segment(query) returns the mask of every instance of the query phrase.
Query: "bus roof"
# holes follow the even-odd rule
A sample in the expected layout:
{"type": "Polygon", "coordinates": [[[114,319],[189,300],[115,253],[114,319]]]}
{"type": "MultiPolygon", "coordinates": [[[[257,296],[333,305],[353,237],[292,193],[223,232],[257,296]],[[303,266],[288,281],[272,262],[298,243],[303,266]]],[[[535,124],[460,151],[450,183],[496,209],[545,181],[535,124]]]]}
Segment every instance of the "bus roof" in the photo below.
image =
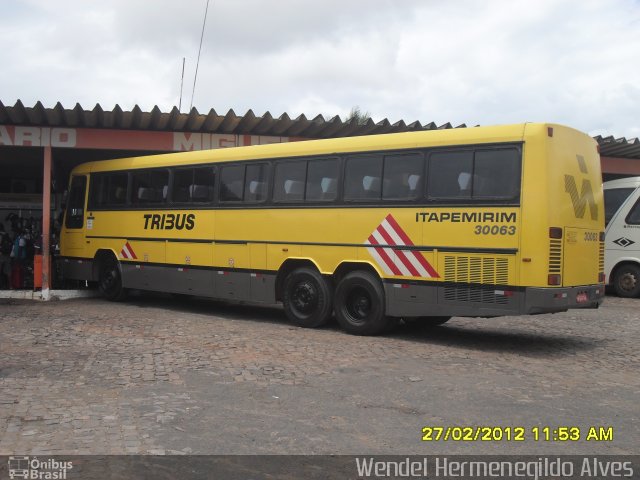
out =
{"type": "Polygon", "coordinates": [[[524,140],[526,126],[527,133],[537,134],[549,125],[555,128],[570,128],[558,125],[546,124],[523,123],[519,124],[425,131],[301,141],[263,145],[180,152],[90,162],[78,165],[72,173],[87,173],[99,171],[122,170],[170,166],[182,164],[188,165],[254,159],[262,159],[324,155],[335,153],[376,151],[391,149],[405,149],[454,145],[508,142],[520,142],[524,140]]]}

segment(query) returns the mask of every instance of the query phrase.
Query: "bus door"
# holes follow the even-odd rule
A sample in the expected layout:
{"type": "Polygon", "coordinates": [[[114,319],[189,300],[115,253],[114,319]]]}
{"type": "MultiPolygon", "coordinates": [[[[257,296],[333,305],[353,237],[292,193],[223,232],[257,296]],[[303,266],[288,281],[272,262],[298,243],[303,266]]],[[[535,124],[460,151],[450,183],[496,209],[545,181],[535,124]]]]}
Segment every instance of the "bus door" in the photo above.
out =
{"type": "Polygon", "coordinates": [[[64,236],[65,242],[63,246],[63,255],[75,257],[84,257],[85,247],[85,203],[86,195],[87,177],[83,175],[72,176],[71,184],[68,196],[65,217],[64,230],[64,236]]]}

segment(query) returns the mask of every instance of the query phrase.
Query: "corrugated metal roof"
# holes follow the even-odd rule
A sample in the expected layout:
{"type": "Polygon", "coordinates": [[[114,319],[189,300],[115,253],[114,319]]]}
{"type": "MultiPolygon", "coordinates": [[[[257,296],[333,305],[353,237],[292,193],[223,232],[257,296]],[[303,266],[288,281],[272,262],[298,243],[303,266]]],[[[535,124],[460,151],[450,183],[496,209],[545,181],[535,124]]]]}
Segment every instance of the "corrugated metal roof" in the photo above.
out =
{"type": "MultiPolygon", "coordinates": [[[[258,117],[251,109],[240,117],[231,109],[224,115],[219,114],[213,109],[202,115],[195,107],[188,113],[180,113],[176,106],[169,112],[162,112],[157,105],[149,112],[143,112],[137,104],[131,111],[124,111],[118,104],[111,111],[106,111],[97,103],[92,111],[84,109],[78,102],[73,109],[65,109],[59,101],[53,108],[45,108],[39,100],[33,107],[25,107],[19,99],[13,106],[5,106],[0,100],[0,125],[22,125],[117,129],[159,131],[173,131],[296,137],[309,138],[328,138],[439,129],[466,128],[465,123],[454,127],[450,122],[439,126],[432,122],[421,124],[418,120],[408,124],[401,120],[392,124],[387,118],[376,123],[370,118],[364,123],[359,123],[355,120],[343,122],[338,115],[327,121],[321,114],[309,120],[304,114],[292,120],[286,113],[275,119],[269,111],[258,117]]],[[[640,159],[640,141],[637,137],[632,139],[596,136],[602,155],[607,156],[640,159]]]]}
{"type": "Polygon", "coordinates": [[[640,138],[635,138],[627,139],[623,137],[619,138],[615,138],[612,136],[602,137],[601,135],[594,137],[600,146],[601,155],[605,156],[640,159],[640,138]]]}
{"type": "MultiPolygon", "coordinates": [[[[98,104],[91,110],[86,110],[79,103],[72,109],[65,109],[60,102],[54,108],[45,108],[41,102],[37,102],[33,107],[25,107],[19,99],[14,106],[5,106],[0,100],[0,124],[51,126],[82,128],[96,128],[167,131],[284,136],[310,138],[325,138],[374,134],[403,132],[417,130],[447,129],[454,127],[449,123],[439,126],[432,122],[423,125],[416,121],[407,125],[403,120],[392,124],[388,119],[376,122],[370,119],[362,125],[354,121],[344,122],[337,115],[327,121],[321,114],[309,120],[304,114],[292,120],[286,113],[275,119],[269,111],[258,117],[251,109],[239,117],[232,109],[222,116],[213,109],[202,115],[195,107],[188,113],[182,113],[175,107],[169,112],[162,112],[157,105],[149,112],[143,112],[137,104],[131,111],[124,111],[118,104],[110,111],[106,111],[98,104]]],[[[467,126],[463,124],[455,128],[462,128],[467,126]]]]}

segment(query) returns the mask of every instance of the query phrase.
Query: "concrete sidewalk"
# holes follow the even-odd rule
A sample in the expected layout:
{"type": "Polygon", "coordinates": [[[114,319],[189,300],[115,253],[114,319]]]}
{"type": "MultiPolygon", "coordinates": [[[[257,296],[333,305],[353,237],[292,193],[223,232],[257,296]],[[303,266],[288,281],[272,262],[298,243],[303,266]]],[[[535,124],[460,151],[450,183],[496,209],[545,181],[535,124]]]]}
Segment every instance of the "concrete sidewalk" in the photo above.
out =
{"type": "MultiPolygon", "coordinates": [[[[84,290],[49,290],[49,300],[65,300],[79,298],[89,298],[99,296],[99,292],[96,290],[91,290],[88,289],[84,290]]],[[[41,290],[34,291],[30,290],[0,290],[0,299],[10,299],[33,300],[43,300],[41,290]]]]}

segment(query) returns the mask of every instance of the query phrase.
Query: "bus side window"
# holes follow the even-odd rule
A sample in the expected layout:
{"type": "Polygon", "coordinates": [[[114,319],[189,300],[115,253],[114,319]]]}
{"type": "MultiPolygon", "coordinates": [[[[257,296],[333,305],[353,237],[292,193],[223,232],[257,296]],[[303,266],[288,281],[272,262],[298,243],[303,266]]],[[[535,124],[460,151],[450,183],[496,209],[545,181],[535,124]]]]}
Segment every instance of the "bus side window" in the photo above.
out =
{"type": "Polygon", "coordinates": [[[344,196],[345,200],[379,200],[381,195],[382,156],[354,156],[347,158],[346,163],[344,185],[344,196]]]}
{"type": "Polygon", "coordinates": [[[435,152],[430,155],[429,162],[428,187],[428,196],[432,199],[463,199],[471,197],[470,182],[469,182],[473,164],[473,151],[449,151],[447,152],[435,152]]]}
{"type": "Polygon", "coordinates": [[[276,163],[275,172],[273,198],[275,202],[299,202],[303,200],[304,196],[305,179],[307,166],[307,161],[289,161],[276,163]]]}
{"type": "Polygon", "coordinates": [[[408,155],[385,155],[384,164],[383,199],[388,200],[404,200],[413,199],[417,197],[422,189],[422,180],[424,168],[423,158],[421,154],[412,154],[408,155]]]}
{"type": "Polygon", "coordinates": [[[306,184],[306,201],[332,201],[336,199],[337,195],[338,160],[334,158],[332,159],[325,159],[311,160],[309,163],[306,184]]]}
{"type": "Polygon", "coordinates": [[[605,223],[607,226],[620,207],[634,190],[634,188],[613,188],[604,190],[605,216],[605,223]]]}
{"type": "Polygon", "coordinates": [[[213,201],[214,197],[215,171],[213,167],[207,167],[203,168],[194,168],[194,182],[189,187],[190,198],[192,202],[201,203],[209,203],[213,201]]]}
{"type": "Polygon", "coordinates": [[[518,150],[514,149],[494,149],[490,150],[482,150],[476,151],[474,161],[473,198],[502,199],[513,199],[519,194],[520,182],[520,156],[518,150]]]}
{"type": "Polygon", "coordinates": [[[246,176],[244,192],[244,201],[253,203],[256,202],[262,202],[267,199],[268,187],[268,164],[251,164],[246,166],[246,176]]]}
{"type": "Polygon", "coordinates": [[[68,228],[78,229],[83,227],[84,223],[84,206],[85,202],[86,178],[85,176],[74,176],[72,180],[67,206],[65,225],[68,228]]]}
{"type": "Polygon", "coordinates": [[[190,198],[189,186],[193,184],[193,169],[188,168],[186,169],[178,169],[174,170],[173,177],[172,201],[176,203],[185,203],[189,202],[190,198]]]}
{"type": "Polygon", "coordinates": [[[125,173],[112,173],[107,176],[106,196],[105,203],[110,206],[121,206],[126,204],[128,180],[128,175],[125,173]]]}
{"type": "Polygon", "coordinates": [[[172,200],[175,203],[208,203],[212,201],[214,189],[215,175],[213,168],[208,167],[206,168],[187,168],[175,169],[173,177],[172,200]]]}
{"type": "Polygon", "coordinates": [[[107,204],[107,194],[108,176],[99,174],[92,174],[90,181],[90,197],[88,209],[92,209],[99,208],[107,204]]]}
{"type": "Polygon", "coordinates": [[[231,165],[229,166],[222,167],[220,175],[220,187],[219,198],[220,202],[233,202],[242,201],[243,196],[245,165],[231,165]]]}
{"type": "Polygon", "coordinates": [[[165,188],[168,184],[169,179],[168,170],[158,170],[135,172],[133,174],[133,186],[131,199],[133,204],[155,204],[166,202],[165,188]]]}
{"type": "Polygon", "coordinates": [[[640,199],[637,200],[635,204],[632,208],[626,219],[626,223],[630,225],[640,225],[640,199]]]}

